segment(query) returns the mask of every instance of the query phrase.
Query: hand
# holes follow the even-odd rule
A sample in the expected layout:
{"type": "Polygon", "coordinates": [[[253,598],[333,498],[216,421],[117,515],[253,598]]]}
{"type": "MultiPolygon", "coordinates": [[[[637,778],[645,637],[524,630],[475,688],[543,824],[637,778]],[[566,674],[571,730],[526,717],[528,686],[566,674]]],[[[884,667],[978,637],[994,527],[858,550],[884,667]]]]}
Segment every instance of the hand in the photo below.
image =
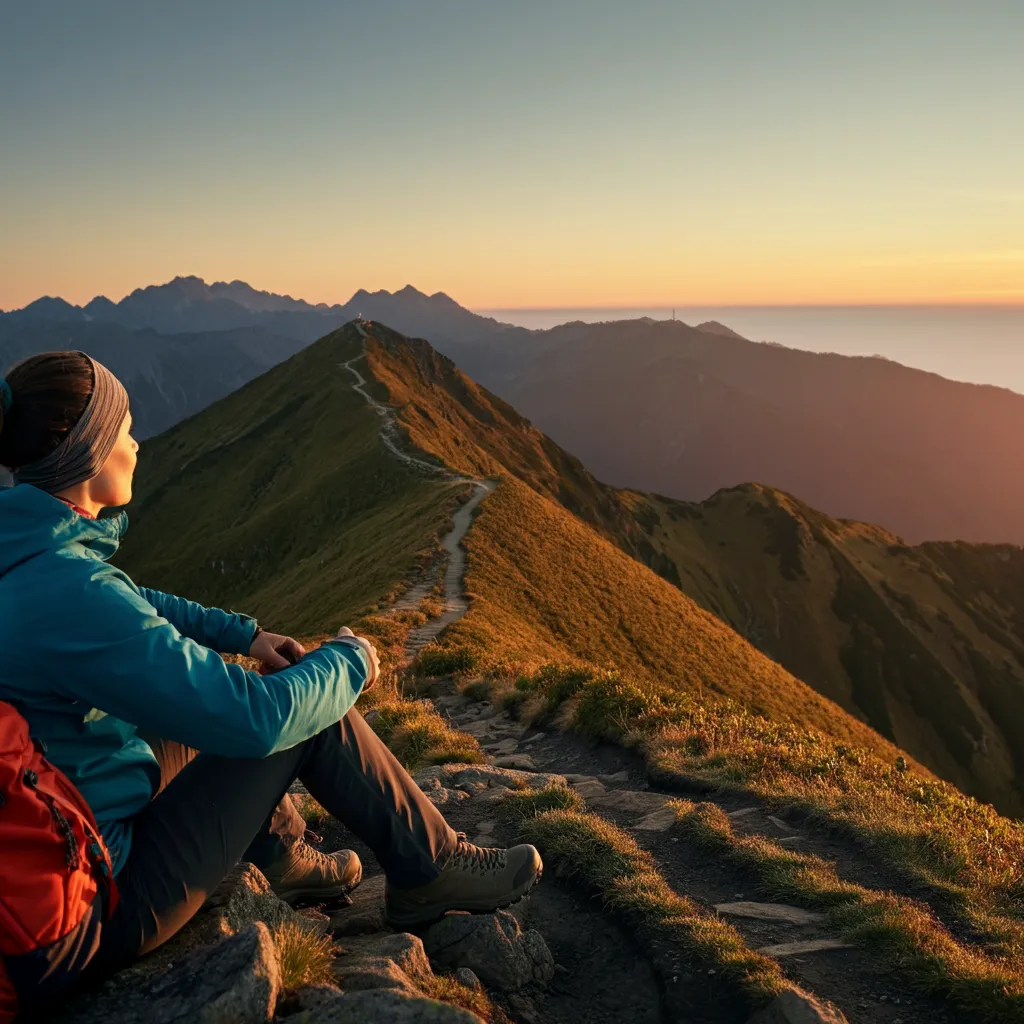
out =
{"type": "Polygon", "coordinates": [[[367,654],[369,665],[369,673],[360,693],[366,693],[373,688],[379,678],[380,672],[379,658],[374,646],[367,638],[355,635],[349,627],[341,627],[335,637],[336,640],[347,640],[352,646],[357,646],[367,654]]]}
{"type": "Polygon", "coordinates": [[[300,661],[306,654],[305,648],[296,640],[290,637],[263,631],[254,640],[249,651],[249,656],[260,660],[259,675],[270,674],[300,661]]]}

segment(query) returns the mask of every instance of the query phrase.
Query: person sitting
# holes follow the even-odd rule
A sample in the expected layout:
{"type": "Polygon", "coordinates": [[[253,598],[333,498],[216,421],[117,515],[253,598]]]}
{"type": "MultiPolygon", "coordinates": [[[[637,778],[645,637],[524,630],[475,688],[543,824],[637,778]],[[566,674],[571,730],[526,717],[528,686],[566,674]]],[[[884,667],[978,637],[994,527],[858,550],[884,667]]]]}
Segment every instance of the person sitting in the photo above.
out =
{"type": "Polygon", "coordinates": [[[0,698],[19,710],[44,755],[67,775],[90,805],[110,854],[120,900],[113,913],[69,954],[59,969],[78,981],[107,975],[160,945],[182,928],[240,858],[252,859],[282,897],[326,900],[351,890],[363,876],[358,856],[348,849],[325,855],[304,841],[305,824],[287,794],[294,780],[372,850],[386,877],[385,913],[392,926],[409,930],[452,911],[489,912],[518,900],[538,881],[543,865],[534,846],[481,850],[454,831],[356,710],[356,701],[376,683],[380,667],[373,643],[347,629],[308,653],[295,638],[262,630],[254,618],[139,586],[110,561],[127,529],[127,511],[99,519],[99,511],[129,504],[137,456],[127,391],[109,370],[82,351],[41,353],[19,362],[0,383],[0,463],[13,472],[15,486],[0,491],[0,698]],[[218,652],[260,658],[261,672],[225,661],[218,652]]]}

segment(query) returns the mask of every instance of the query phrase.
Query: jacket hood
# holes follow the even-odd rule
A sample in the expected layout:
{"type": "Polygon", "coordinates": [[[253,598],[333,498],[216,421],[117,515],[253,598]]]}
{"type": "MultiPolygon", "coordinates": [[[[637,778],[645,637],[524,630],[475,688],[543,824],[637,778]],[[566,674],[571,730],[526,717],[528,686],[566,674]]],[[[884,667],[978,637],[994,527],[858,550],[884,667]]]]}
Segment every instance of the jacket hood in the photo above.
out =
{"type": "Polygon", "coordinates": [[[78,514],[63,502],[31,484],[17,484],[12,488],[0,489],[0,575],[33,556],[75,544],[83,545],[102,560],[108,560],[116,551],[128,525],[127,511],[122,511],[114,516],[93,520],[78,514]]]}

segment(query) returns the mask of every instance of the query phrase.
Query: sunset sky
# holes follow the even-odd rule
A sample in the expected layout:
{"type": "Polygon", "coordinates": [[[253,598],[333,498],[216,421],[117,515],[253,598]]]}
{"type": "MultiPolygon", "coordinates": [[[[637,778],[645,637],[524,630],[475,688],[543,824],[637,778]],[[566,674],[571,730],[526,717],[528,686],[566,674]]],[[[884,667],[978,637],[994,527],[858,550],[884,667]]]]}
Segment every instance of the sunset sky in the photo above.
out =
{"type": "Polygon", "coordinates": [[[288,2],[41,2],[0,4],[0,308],[11,309],[47,293],[79,303],[185,274],[235,280],[317,301],[345,301],[358,287],[444,290],[469,307],[931,302],[1024,304],[1023,1],[721,0],[482,2],[288,2]]]}

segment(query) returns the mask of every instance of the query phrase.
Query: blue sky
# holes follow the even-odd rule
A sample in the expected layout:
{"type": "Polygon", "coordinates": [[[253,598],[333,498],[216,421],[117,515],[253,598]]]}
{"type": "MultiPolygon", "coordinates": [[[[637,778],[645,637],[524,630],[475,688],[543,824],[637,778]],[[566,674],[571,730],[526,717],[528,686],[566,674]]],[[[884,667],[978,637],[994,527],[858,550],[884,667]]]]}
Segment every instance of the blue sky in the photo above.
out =
{"type": "Polygon", "coordinates": [[[9,308],[48,292],[81,302],[102,291],[116,300],[134,287],[184,273],[235,279],[317,300],[343,300],[358,287],[443,289],[469,306],[834,302],[1024,302],[1024,134],[1018,129],[1024,85],[1024,2],[865,2],[720,0],[664,2],[427,3],[53,2],[0,2],[0,307],[9,308]]]}

